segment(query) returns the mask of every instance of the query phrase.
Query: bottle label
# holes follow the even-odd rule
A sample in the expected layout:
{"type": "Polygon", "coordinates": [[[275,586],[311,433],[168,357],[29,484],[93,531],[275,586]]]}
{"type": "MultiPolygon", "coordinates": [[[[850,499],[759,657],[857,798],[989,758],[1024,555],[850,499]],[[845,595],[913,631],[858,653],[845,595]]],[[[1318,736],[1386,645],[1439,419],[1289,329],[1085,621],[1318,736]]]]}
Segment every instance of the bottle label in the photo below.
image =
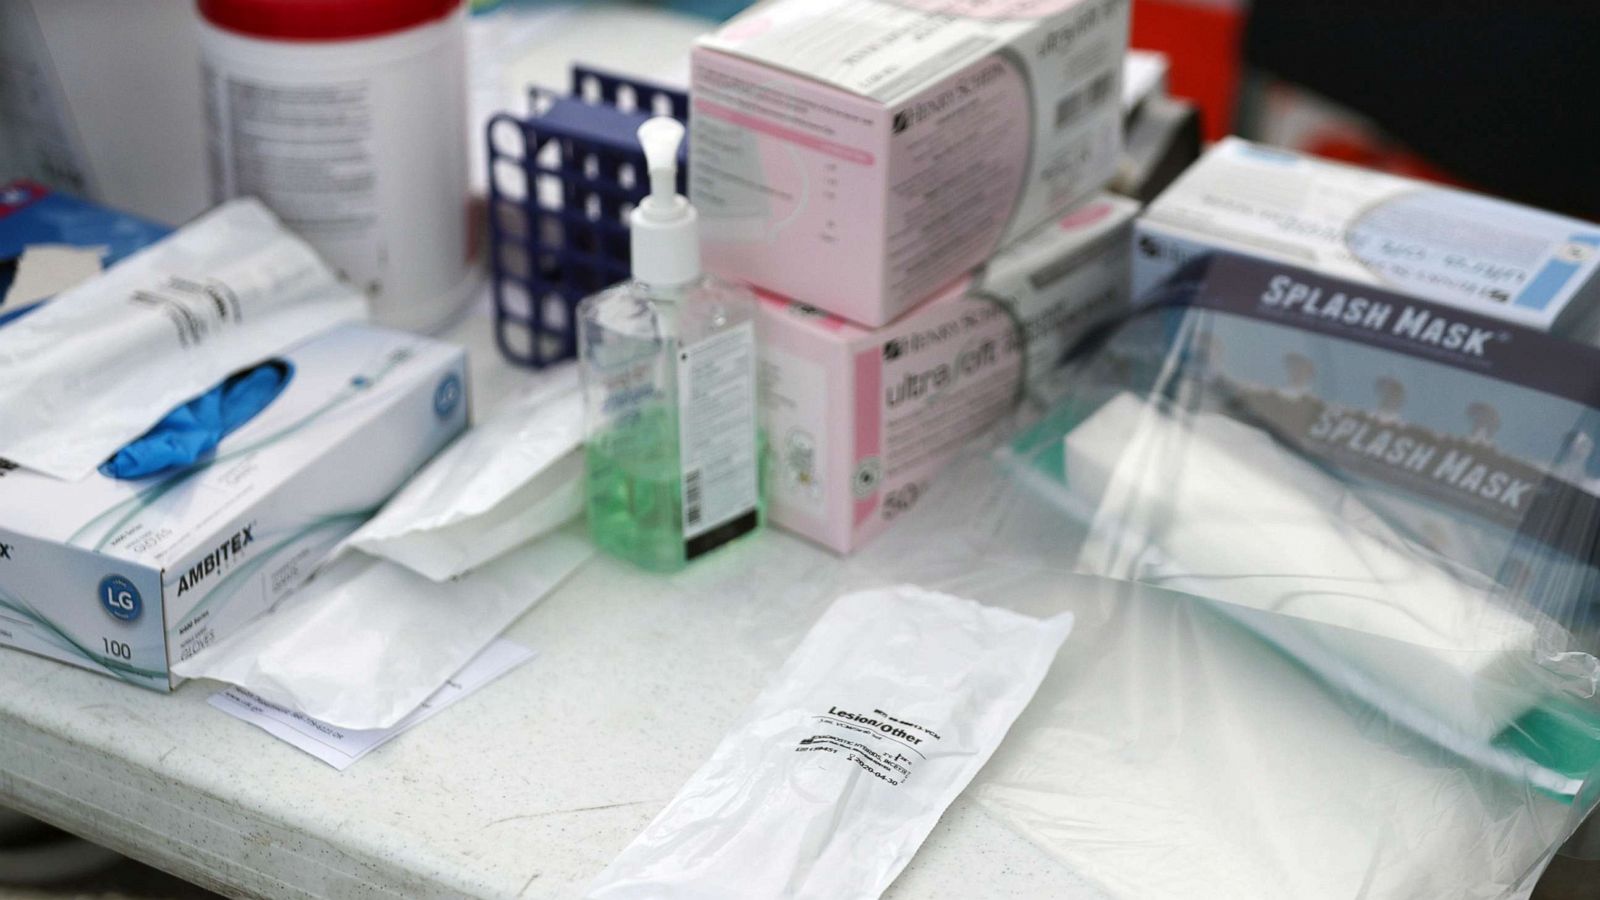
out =
{"type": "Polygon", "coordinates": [[[244,196],[259,197],[293,230],[308,237],[338,271],[370,296],[380,291],[387,262],[379,211],[381,181],[392,176],[379,174],[378,125],[384,116],[372,77],[307,81],[299,75],[266,78],[235,70],[213,59],[205,67],[213,202],[244,196]]]}
{"type": "Polygon", "coordinates": [[[683,527],[687,559],[692,559],[756,528],[758,517],[758,453],[756,431],[755,341],[753,324],[747,322],[680,348],[677,367],[683,527]]]}

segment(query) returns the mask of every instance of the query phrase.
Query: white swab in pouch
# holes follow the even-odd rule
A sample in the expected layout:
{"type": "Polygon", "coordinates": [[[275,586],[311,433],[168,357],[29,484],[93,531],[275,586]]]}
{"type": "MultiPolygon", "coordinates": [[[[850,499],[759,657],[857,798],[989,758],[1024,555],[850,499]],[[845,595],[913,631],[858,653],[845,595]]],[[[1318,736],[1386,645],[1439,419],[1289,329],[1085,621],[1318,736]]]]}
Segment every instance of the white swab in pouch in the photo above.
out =
{"type": "Polygon", "coordinates": [[[587,895],[598,900],[625,898],[877,898],[902,871],[942,814],[988,759],[1033,695],[1073,625],[1070,613],[1040,620],[909,585],[844,595],[830,607],[746,714],[670,803],[602,874],[587,895]]]}

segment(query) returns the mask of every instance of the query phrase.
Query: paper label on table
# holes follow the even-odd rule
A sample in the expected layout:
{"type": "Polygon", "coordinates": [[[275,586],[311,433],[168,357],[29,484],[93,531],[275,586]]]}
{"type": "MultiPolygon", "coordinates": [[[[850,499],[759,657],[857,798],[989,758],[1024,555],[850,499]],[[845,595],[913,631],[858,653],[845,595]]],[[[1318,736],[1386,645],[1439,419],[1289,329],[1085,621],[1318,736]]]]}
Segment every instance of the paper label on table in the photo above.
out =
{"type": "Polygon", "coordinates": [[[424,721],[519,665],[534,657],[534,651],[509,640],[499,639],[490,645],[413,712],[391,728],[360,730],[338,728],[279,705],[271,703],[244,689],[233,687],[213,695],[209,701],[210,705],[257,727],[342,771],[368,753],[414,726],[424,721]]]}
{"type": "Polygon", "coordinates": [[[95,277],[102,271],[102,260],[109,248],[102,246],[88,247],[54,244],[35,244],[26,247],[16,263],[16,274],[0,305],[8,306],[10,311],[46,299],[95,277]]]}

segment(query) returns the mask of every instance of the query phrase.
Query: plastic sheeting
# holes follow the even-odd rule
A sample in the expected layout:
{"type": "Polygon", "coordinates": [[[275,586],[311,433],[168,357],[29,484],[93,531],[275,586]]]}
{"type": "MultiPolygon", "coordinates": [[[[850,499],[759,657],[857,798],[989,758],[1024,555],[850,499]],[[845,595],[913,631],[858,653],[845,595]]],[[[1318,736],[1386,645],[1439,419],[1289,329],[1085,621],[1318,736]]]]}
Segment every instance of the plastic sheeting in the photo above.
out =
{"type": "Polygon", "coordinates": [[[1102,615],[1077,636],[1094,650],[1086,660],[1067,653],[987,773],[977,796],[990,811],[1120,897],[1159,898],[1499,898],[1526,886],[1569,827],[1569,805],[1485,769],[1453,760],[1439,748],[1328,690],[1296,662],[1233,624],[1202,600],[1150,587],[1074,576],[1051,585],[1101,607],[1102,615]]]}
{"type": "Polygon", "coordinates": [[[969,792],[985,809],[1114,898],[1507,898],[1527,896],[1547,861],[1596,802],[1591,779],[1576,800],[1540,788],[1515,772],[1454,751],[1314,670],[1206,598],[1148,585],[1071,572],[1089,529],[1065,514],[1048,494],[993,460],[976,455],[959,463],[902,525],[851,563],[853,580],[917,578],[920,584],[1035,616],[1074,612],[1077,626],[1037,695],[969,792]]]}
{"type": "MultiPolygon", "coordinates": [[[[1305,323],[1305,308],[1262,308],[1274,277],[1295,271],[1248,272],[1226,263],[1223,278],[1203,267],[1074,363],[1068,399],[989,457],[971,456],[937,482],[915,512],[851,564],[860,576],[902,579],[1037,616],[1074,611],[1078,626],[1037,697],[972,789],[989,811],[1115,897],[1525,898],[1547,863],[1599,801],[1600,731],[1592,602],[1595,480],[1590,474],[1600,367],[1585,347],[1361,288],[1365,311],[1392,304],[1365,337],[1336,316],[1305,323]],[[1475,340],[1487,355],[1465,359],[1457,351],[1475,340]]],[[[1326,314],[1343,285],[1323,282],[1318,311],[1326,314]]]]}

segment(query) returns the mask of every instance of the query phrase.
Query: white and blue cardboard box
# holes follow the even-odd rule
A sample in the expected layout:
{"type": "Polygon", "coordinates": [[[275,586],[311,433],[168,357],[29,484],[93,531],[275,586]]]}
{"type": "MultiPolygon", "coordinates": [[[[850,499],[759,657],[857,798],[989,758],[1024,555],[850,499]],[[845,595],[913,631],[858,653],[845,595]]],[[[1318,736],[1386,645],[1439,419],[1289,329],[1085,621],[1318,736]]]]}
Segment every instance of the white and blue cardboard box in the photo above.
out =
{"type": "Polygon", "coordinates": [[[1136,225],[1133,296],[1141,298],[1194,258],[1220,250],[1299,267],[1565,337],[1586,336],[1600,316],[1600,226],[1477,194],[1312,158],[1231,138],[1221,141],[1149,206],[1136,225]]]}
{"type": "Polygon", "coordinates": [[[213,454],[181,472],[125,482],[98,474],[69,483],[17,468],[0,469],[0,642],[160,691],[177,685],[169,664],[193,655],[261,614],[306,579],[330,548],[358,525],[467,424],[467,365],[463,350],[433,340],[363,325],[347,325],[305,342],[280,356],[293,370],[288,386],[263,412],[224,440],[213,454]]]}

